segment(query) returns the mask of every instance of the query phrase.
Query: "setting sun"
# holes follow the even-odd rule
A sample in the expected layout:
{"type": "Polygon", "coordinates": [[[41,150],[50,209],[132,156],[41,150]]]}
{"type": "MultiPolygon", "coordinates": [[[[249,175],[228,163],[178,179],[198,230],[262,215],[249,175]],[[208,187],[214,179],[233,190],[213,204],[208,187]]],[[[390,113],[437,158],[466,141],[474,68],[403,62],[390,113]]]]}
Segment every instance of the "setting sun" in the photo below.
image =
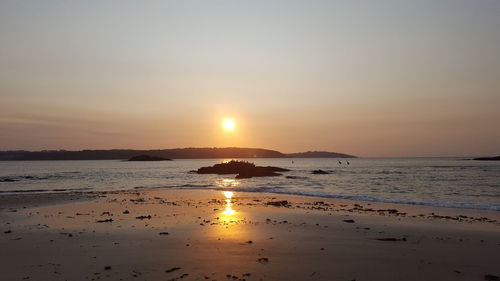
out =
{"type": "Polygon", "coordinates": [[[232,119],[225,119],[223,122],[223,126],[224,130],[228,131],[232,131],[234,130],[236,125],[235,126],[235,121],[232,119]]]}

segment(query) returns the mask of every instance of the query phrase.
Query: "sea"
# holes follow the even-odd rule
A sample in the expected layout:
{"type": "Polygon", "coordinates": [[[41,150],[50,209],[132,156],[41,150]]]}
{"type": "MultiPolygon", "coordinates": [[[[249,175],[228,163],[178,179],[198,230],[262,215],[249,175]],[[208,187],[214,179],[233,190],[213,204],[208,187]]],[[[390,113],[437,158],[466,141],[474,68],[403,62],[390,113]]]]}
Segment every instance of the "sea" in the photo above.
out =
{"type": "Polygon", "coordinates": [[[311,196],[321,198],[339,198],[378,202],[400,203],[444,207],[500,211],[500,161],[477,161],[458,158],[366,158],[338,159],[331,158],[259,159],[238,159],[255,163],[260,166],[275,166],[291,169],[279,177],[259,177],[247,179],[235,179],[235,175],[202,175],[191,172],[201,167],[228,161],[231,159],[193,159],[153,162],[133,162],[118,160],[72,161],[0,161],[0,196],[9,194],[88,191],[146,190],[153,189],[191,189],[228,190],[245,192],[285,194],[311,196]],[[312,170],[325,170],[330,174],[313,174],[312,170]]]}

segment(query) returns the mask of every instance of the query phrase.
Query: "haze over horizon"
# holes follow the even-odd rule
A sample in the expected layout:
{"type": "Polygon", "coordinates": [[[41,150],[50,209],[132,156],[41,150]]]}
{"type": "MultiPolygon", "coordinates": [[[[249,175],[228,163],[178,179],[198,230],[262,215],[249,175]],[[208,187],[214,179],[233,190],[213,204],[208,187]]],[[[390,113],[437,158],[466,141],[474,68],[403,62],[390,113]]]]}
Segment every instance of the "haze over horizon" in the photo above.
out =
{"type": "Polygon", "coordinates": [[[431,0],[413,1],[149,1],[12,1],[0,0],[0,150],[89,149],[155,149],[182,147],[250,147],[272,149],[287,153],[315,150],[334,151],[363,157],[442,156],[486,156],[499,155],[500,84],[500,1],[431,0]],[[227,120],[234,120],[233,129],[227,130],[227,120]]]}

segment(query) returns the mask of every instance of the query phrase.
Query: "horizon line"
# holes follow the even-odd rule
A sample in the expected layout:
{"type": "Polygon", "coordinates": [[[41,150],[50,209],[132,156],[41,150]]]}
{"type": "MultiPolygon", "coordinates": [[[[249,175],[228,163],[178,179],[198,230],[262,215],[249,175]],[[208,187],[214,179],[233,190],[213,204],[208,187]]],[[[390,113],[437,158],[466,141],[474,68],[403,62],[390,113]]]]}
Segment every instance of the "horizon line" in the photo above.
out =
{"type": "Polygon", "coordinates": [[[123,150],[131,150],[129,151],[138,150],[146,151],[163,150],[188,149],[253,149],[257,149],[275,151],[284,154],[289,154],[311,152],[327,152],[332,153],[347,154],[351,156],[355,156],[357,158],[390,158],[394,159],[405,158],[467,158],[486,157],[490,157],[493,155],[480,155],[450,156],[442,156],[437,155],[427,156],[416,156],[412,155],[402,156],[368,156],[356,155],[345,152],[332,151],[326,150],[308,150],[296,152],[283,152],[279,150],[275,149],[254,147],[246,147],[230,146],[226,147],[208,146],[202,146],[198,147],[192,146],[186,147],[162,148],[143,149],[133,148],[117,148],[103,149],[99,148],[93,149],[86,148],[80,149],[46,149],[36,150],[18,149],[0,150],[0,152],[14,152],[18,151],[27,152],[51,152],[64,151],[68,152],[89,151],[100,151],[123,150]]]}

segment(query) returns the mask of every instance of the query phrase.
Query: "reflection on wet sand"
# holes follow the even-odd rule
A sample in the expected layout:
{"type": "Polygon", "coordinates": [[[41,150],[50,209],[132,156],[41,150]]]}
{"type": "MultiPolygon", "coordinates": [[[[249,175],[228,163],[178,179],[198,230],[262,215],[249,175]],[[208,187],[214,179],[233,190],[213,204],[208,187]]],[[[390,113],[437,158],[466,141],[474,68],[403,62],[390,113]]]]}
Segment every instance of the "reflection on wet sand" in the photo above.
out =
{"type": "Polygon", "coordinates": [[[222,204],[222,208],[214,209],[214,215],[216,218],[217,224],[216,222],[217,227],[208,228],[210,231],[210,235],[220,240],[234,240],[236,241],[244,239],[246,236],[246,232],[244,227],[245,223],[244,212],[233,208],[239,203],[235,202],[239,199],[235,199],[236,195],[234,191],[220,191],[219,195],[223,197],[224,199],[215,200],[218,204],[222,204]]]}
{"type": "Polygon", "coordinates": [[[231,216],[235,214],[236,214],[236,212],[232,207],[232,205],[231,200],[234,194],[233,192],[229,191],[223,191],[223,193],[226,199],[225,198],[226,206],[225,204],[225,209],[222,213],[226,216],[231,216]]]}
{"type": "Polygon", "coordinates": [[[217,211],[216,216],[219,221],[222,228],[216,228],[218,236],[226,238],[236,238],[242,235],[240,223],[245,220],[242,217],[243,214],[235,209],[234,210],[236,193],[230,189],[238,186],[240,182],[235,179],[219,179],[216,184],[222,189],[221,194],[223,197],[223,209],[217,211]]]}
{"type": "MultiPolygon", "coordinates": [[[[234,191],[221,191],[224,196],[225,205],[225,209],[221,212],[221,216],[220,218],[223,222],[227,223],[232,222],[237,222],[237,220],[235,216],[237,213],[233,208],[232,199],[234,195],[234,191]]],[[[216,185],[224,189],[236,187],[238,186],[240,182],[238,180],[234,179],[229,179],[225,178],[227,179],[222,179],[217,181],[216,185]]]]}
{"type": "Polygon", "coordinates": [[[231,202],[232,197],[233,199],[234,192],[230,191],[223,191],[222,193],[226,199],[223,201],[226,201],[226,205],[224,211],[221,213],[223,214],[222,221],[228,221],[235,218],[231,218],[236,214],[236,212],[233,208],[233,204],[231,202]]]}

